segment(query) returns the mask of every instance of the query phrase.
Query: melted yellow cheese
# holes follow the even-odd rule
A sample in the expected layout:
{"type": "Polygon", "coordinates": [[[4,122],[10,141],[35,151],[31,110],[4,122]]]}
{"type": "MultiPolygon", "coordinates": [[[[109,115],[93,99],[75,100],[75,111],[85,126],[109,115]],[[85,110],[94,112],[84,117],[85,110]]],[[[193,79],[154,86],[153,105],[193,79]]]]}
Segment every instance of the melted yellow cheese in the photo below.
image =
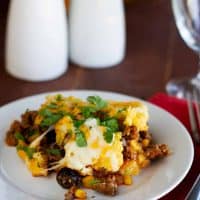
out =
{"type": "Polygon", "coordinates": [[[47,176],[48,172],[47,170],[39,166],[39,164],[37,160],[33,159],[30,160],[26,159],[26,164],[28,168],[31,172],[33,176],[47,176]]]}
{"type": "Polygon", "coordinates": [[[124,123],[127,126],[135,126],[138,130],[139,131],[144,131],[148,130],[148,124],[147,124],[149,117],[147,107],[143,104],[138,105],[140,106],[134,107],[129,106],[126,112],[126,117],[124,123]]]}
{"type": "Polygon", "coordinates": [[[42,157],[40,153],[41,152],[37,152],[33,154],[33,158],[29,159],[29,158],[26,153],[22,150],[18,150],[17,152],[20,158],[24,161],[25,161],[25,163],[28,169],[32,174],[34,176],[46,176],[48,175],[48,171],[44,165],[45,163],[46,165],[46,162],[42,157]]]}
{"type": "Polygon", "coordinates": [[[109,145],[110,144],[107,144],[103,147],[99,158],[96,164],[95,163],[95,168],[97,169],[104,168],[109,171],[115,172],[119,170],[120,167],[123,163],[123,153],[122,155],[123,148],[121,140],[121,134],[120,132],[114,134],[113,142],[109,145]]]}
{"type": "Polygon", "coordinates": [[[74,129],[73,121],[72,120],[69,116],[66,116],[64,117],[58,121],[55,125],[56,138],[56,142],[59,146],[60,145],[64,142],[65,136],[66,138],[67,133],[72,132],[74,129]]]}

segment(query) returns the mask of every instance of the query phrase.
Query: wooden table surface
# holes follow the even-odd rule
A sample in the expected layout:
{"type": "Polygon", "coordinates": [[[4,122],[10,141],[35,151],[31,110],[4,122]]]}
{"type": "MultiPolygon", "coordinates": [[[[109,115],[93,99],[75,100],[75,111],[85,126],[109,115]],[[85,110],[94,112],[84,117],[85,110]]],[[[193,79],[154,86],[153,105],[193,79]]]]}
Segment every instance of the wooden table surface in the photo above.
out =
{"type": "Polygon", "coordinates": [[[87,89],[106,90],[124,93],[143,98],[147,98],[155,93],[159,91],[165,91],[165,85],[168,80],[173,77],[178,77],[195,74],[197,67],[197,57],[184,43],[178,35],[173,18],[169,0],[141,0],[126,7],[127,33],[127,45],[126,56],[123,62],[119,65],[113,68],[97,70],[84,69],[74,65],[75,64],[70,64],[67,72],[57,80],[46,82],[35,83],[18,80],[7,74],[5,70],[4,54],[5,46],[5,34],[9,0],[1,0],[0,3],[0,85],[0,106],[8,102],[18,98],[38,93],[58,90],[79,89],[87,89]]]}
{"type": "Polygon", "coordinates": [[[123,62],[119,65],[113,68],[98,70],[94,70],[84,69],[74,65],[70,64],[67,72],[57,80],[47,82],[33,83],[15,79],[6,73],[5,68],[4,56],[5,46],[5,34],[9,0],[0,0],[0,106],[15,99],[30,95],[49,91],[75,89],[85,89],[106,90],[118,92],[146,99],[158,91],[165,91],[165,86],[167,81],[172,78],[193,75],[197,69],[197,57],[184,43],[178,35],[173,18],[171,9],[170,2],[165,0],[140,0],[136,3],[126,6],[127,36],[127,45],[126,56],[123,62]]]}

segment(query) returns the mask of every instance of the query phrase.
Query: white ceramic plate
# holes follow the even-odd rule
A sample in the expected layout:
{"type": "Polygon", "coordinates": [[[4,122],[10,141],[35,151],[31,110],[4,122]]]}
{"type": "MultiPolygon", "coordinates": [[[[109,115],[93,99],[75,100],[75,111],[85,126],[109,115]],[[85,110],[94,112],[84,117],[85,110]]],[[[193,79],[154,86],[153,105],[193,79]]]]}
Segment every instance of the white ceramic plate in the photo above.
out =
{"type": "MultiPolygon", "coordinates": [[[[124,186],[120,188],[119,195],[114,198],[118,200],[120,199],[127,200],[131,199],[138,200],[157,199],[163,196],[169,192],[181,182],[188,172],[192,164],[194,152],[192,140],[183,125],[171,115],[165,111],[147,102],[143,102],[148,106],[150,114],[150,129],[156,141],[160,143],[167,143],[174,154],[152,165],[146,169],[138,176],[134,178],[134,184],[130,186],[124,186]]],[[[51,199],[60,200],[64,199],[64,190],[56,183],[55,176],[52,176],[48,178],[35,178],[31,176],[23,162],[18,157],[14,148],[7,147],[4,143],[3,140],[11,122],[15,119],[19,118],[21,113],[23,113],[27,108],[32,109],[37,109],[44,100],[47,93],[25,98],[8,104],[0,108],[0,166],[0,199],[7,200],[20,200],[51,199]]],[[[61,93],[66,96],[72,95],[77,97],[84,98],[90,95],[98,95],[106,99],[110,99],[122,101],[132,100],[137,99],[129,96],[109,92],[91,91],[69,91],[55,92],[57,93],[61,93]]],[[[93,192],[89,192],[89,196],[95,195],[96,199],[100,200],[113,199],[93,192]]]]}

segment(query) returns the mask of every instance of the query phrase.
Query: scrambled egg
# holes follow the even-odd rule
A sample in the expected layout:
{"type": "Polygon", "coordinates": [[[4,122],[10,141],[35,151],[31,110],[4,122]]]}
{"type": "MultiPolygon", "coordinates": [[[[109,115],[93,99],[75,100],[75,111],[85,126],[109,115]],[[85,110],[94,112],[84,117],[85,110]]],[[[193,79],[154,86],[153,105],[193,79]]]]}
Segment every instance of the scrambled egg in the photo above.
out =
{"type": "Polygon", "coordinates": [[[65,153],[65,157],[60,161],[58,166],[67,167],[72,169],[77,170],[83,175],[92,175],[92,168],[98,169],[103,167],[109,171],[114,172],[118,171],[123,163],[123,153],[122,155],[123,148],[121,138],[121,133],[115,133],[112,143],[108,143],[104,140],[103,133],[103,128],[97,125],[97,120],[93,118],[85,120],[87,121],[83,124],[89,129],[85,129],[89,132],[88,134],[85,130],[85,135],[87,135],[87,146],[81,148],[77,146],[75,140],[71,140],[64,145],[65,153]]]}

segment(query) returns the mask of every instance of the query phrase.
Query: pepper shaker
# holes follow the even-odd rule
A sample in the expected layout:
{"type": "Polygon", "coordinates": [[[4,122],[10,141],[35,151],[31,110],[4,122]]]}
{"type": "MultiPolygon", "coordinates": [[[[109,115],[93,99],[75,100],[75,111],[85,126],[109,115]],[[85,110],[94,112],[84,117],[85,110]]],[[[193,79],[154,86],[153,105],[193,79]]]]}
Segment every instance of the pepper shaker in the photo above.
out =
{"type": "Polygon", "coordinates": [[[69,52],[71,61],[83,67],[92,68],[105,68],[117,65],[119,63],[123,60],[125,53],[125,28],[124,9],[123,0],[72,0],[70,5],[69,16],[69,29],[70,37],[69,52]]]}

